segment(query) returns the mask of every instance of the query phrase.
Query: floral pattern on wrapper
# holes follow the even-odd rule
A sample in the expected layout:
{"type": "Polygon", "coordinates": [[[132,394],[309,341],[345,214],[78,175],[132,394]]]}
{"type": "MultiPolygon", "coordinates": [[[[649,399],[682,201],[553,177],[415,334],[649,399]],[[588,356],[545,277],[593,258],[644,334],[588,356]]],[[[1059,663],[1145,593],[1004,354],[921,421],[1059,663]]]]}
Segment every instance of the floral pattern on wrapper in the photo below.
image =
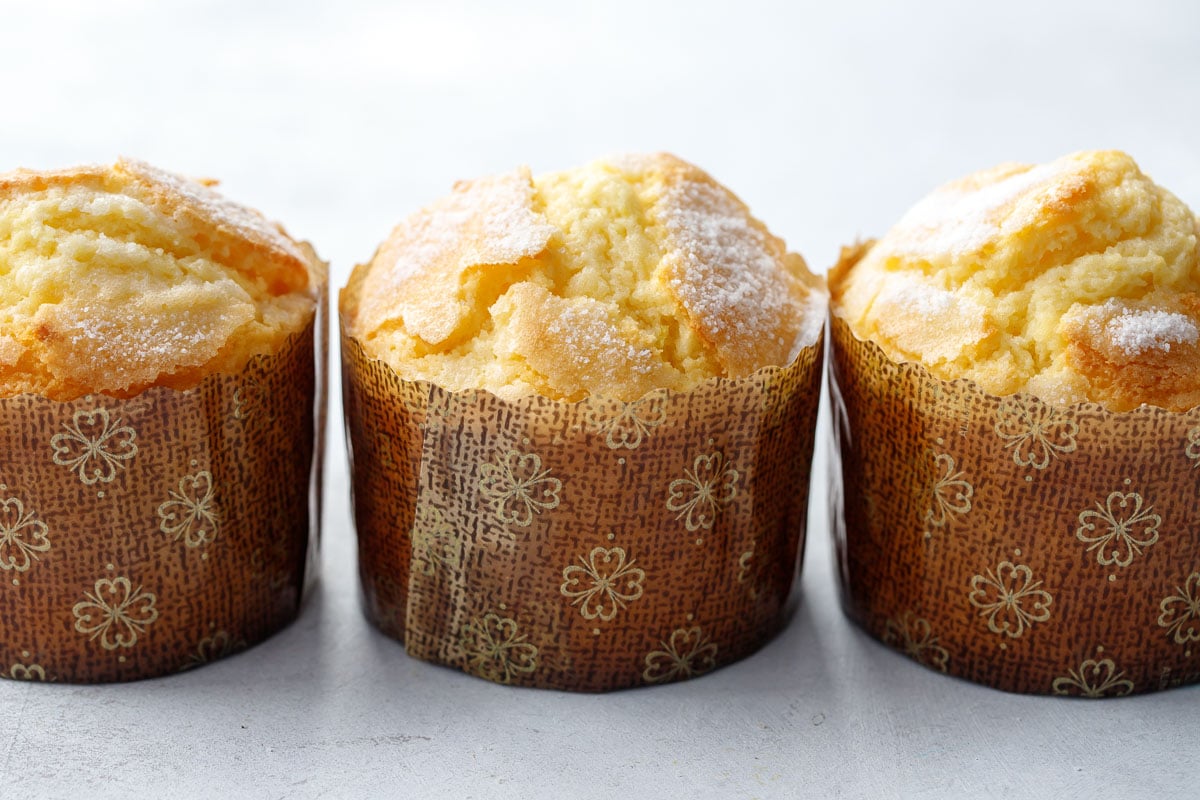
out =
{"type": "Polygon", "coordinates": [[[1055,679],[1052,684],[1053,694],[1091,698],[1128,695],[1134,691],[1134,683],[1125,678],[1111,658],[1085,660],[1076,668],[1069,670],[1067,675],[1055,679]]]}
{"type": "Polygon", "coordinates": [[[973,576],[970,583],[969,601],[987,621],[987,627],[992,632],[1012,638],[1019,638],[1036,623],[1044,622],[1050,618],[1050,609],[1053,599],[1050,593],[1042,589],[1043,581],[1034,580],[1032,570],[1024,564],[1015,564],[1006,561],[999,564],[994,571],[989,568],[981,575],[973,576]]]}
{"type": "Polygon", "coordinates": [[[930,499],[929,506],[924,515],[926,538],[930,538],[934,531],[944,529],[953,518],[966,514],[971,511],[974,488],[961,471],[956,470],[956,463],[954,457],[945,453],[934,453],[933,457],[935,473],[934,481],[929,491],[930,499]]]}
{"type": "Polygon", "coordinates": [[[887,621],[882,641],[900,650],[914,660],[938,671],[946,673],[949,660],[949,652],[940,645],[937,637],[933,635],[931,624],[928,620],[919,617],[911,611],[906,611],[900,617],[887,621]]]}
{"type": "Polygon", "coordinates": [[[587,420],[589,425],[596,433],[604,436],[605,445],[612,450],[636,450],[666,418],[666,400],[660,393],[654,393],[638,400],[621,404],[619,413],[608,413],[598,404],[589,412],[587,420]]]}
{"type": "Polygon", "coordinates": [[[768,368],[738,380],[713,379],[687,392],[656,391],[629,403],[598,397],[567,403],[536,396],[508,399],[477,390],[453,392],[419,381],[404,381],[382,362],[367,357],[358,341],[342,336],[356,522],[368,613],[381,630],[403,641],[410,656],[447,664],[496,683],[595,692],[691,678],[751,653],[782,625],[804,533],[821,354],[819,343],[805,349],[791,366],[768,368]],[[681,621],[664,633],[661,619],[681,621]]]}
{"type": "Polygon", "coordinates": [[[122,424],[121,419],[112,417],[106,408],[101,407],[90,410],[77,409],[71,422],[63,424],[64,431],[56,434],[50,439],[53,462],[76,473],[82,484],[111,483],[117,475],[138,452],[136,431],[131,426],[122,424]]]}
{"type": "MultiPolygon", "coordinates": [[[[32,510],[28,510],[20,499],[15,497],[0,497],[0,570],[22,573],[27,571],[33,563],[51,550],[51,544],[46,523],[38,519],[32,510]]],[[[0,484],[0,492],[4,492],[8,487],[0,484]]]]}
{"type": "Polygon", "coordinates": [[[508,450],[497,463],[485,463],[480,466],[479,492],[493,504],[496,517],[501,523],[527,527],[532,523],[534,515],[557,507],[560,503],[561,481],[551,476],[549,468],[543,469],[541,457],[534,453],[523,453],[517,450],[508,450]]]}
{"type": "Polygon", "coordinates": [[[1160,515],[1153,513],[1153,508],[1145,503],[1143,497],[1135,492],[1124,493],[1115,490],[1109,494],[1103,503],[1097,502],[1095,509],[1087,509],[1079,514],[1076,538],[1089,545],[1088,552],[1095,551],[1097,563],[1107,566],[1127,567],[1149,547],[1157,542],[1162,519],[1160,515]]]}
{"type": "Polygon", "coordinates": [[[204,663],[266,638],[296,616],[310,541],[318,419],[317,324],[315,316],[305,329],[291,336],[276,353],[255,357],[240,373],[211,375],[186,392],[154,386],[126,399],[96,395],[58,402],[33,394],[0,399],[0,607],[8,665],[0,666],[0,678],[73,682],[125,681],[175,673],[185,664],[204,663]],[[273,568],[297,577],[279,582],[261,573],[254,554],[271,555],[273,568]],[[230,632],[226,648],[219,632],[230,632]]]}
{"type": "Polygon", "coordinates": [[[513,619],[489,612],[481,618],[473,619],[463,630],[461,640],[466,657],[468,671],[498,683],[511,683],[516,675],[533,673],[538,667],[538,648],[527,640],[527,636],[520,632],[518,623],[513,619]]]}
{"type": "Polygon", "coordinates": [[[1177,644],[1184,645],[1192,643],[1200,644],[1200,570],[1189,575],[1182,585],[1175,588],[1175,593],[1162,600],[1159,607],[1160,613],[1157,622],[1177,644]]]}
{"type": "Polygon", "coordinates": [[[1028,395],[994,396],[967,380],[940,381],[919,364],[894,362],[874,344],[858,339],[844,320],[832,317],[830,374],[835,451],[832,513],[846,613],[873,635],[934,669],[1010,691],[1100,698],[1200,682],[1200,571],[1200,546],[1193,532],[1200,528],[1200,508],[1195,505],[1195,468],[1200,462],[1200,408],[1178,413],[1148,406],[1117,414],[1092,403],[1058,407],[1028,395]],[[1077,647],[1087,641],[1104,641],[1102,652],[1084,654],[1077,647]],[[948,656],[918,646],[934,639],[948,656]],[[902,532],[923,530],[923,542],[902,532]]]}
{"type": "Polygon", "coordinates": [[[669,638],[660,642],[659,647],[646,655],[643,676],[648,683],[661,683],[685,679],[704,674],[715,667],[718,645],[708,640],[699,626],[676,629],[669,638]]]}
{"type": "Polygon", "coordinates": [[[187,661],[180,667],[179,671],[184,672],[229,656],[246,648],[246,642],[234,636],[227,631],[221,630],[200,640],[193,653],[189,654],[187,661]]]}
{"type": "Polygon", "coordinates": [[[711,530],[720,510],[732,503],[737,496],[740,473],[719,450],[710,454],[696,456],[691,469],[685,469],[683,477],[672,481],[668,488],[667,509],[678,513],[677,519],[683,520],[687,531],[711,530]]]}
{"type": "Polygon", "coordinates": [[[580,608],[580,612],[585,619],[611,621],[619,611],[642,596],[645,573],[641,568],[634,566],[634,560],[627,557],[625,550],[619,547],[607,548],[595,547],[585,560],[581,555],[579,565],[570,565],[563,570],[563,583],[559,590],[580,608]]]}
{"type": "Polygon", "coordinates": [[[85,593],[85,599],[74,606],[75,630],[98,642],[106,651],[133,647],[149,625],[158,620],[157,599],[155,594],[143,591],[141,585],[135,588],[128,577],[119,577],[115,579],[97,579],[93,590],[85,593]]]}
{"type": "Polygon", "coordinates": [[[169,498],[159,506],[157,512],[160,519],[160,530],[190,548],[195,548],[209,543],[216,539],[219,531],[218,517],[215,508],[213,478],[209,471],[201,471],[193,475],[185,476],[179,480],[177,489],[169,490],[169,498]]]}
{"type": "Polygon", "coordinates": [[[1054,459],[1061,458],[1076,451],[1079,426],[1076,421],[1067,417],[1059,410],[1025,397],[1008,397],[1000,404],[994,429],[997,435],[1004,440],[1006,448],[1011,449],[1014,463],[1020,466],[1028,466],[1035,470],[1045,470],[1054,459]]]}

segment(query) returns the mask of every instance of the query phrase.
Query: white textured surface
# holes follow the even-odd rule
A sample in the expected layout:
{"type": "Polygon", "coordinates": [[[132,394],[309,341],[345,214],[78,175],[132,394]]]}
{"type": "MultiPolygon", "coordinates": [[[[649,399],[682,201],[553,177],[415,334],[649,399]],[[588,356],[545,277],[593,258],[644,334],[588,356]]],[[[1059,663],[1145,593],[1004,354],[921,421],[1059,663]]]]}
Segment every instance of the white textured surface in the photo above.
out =
{"type": "MultiPolygon", "coordinates": [[[[280,219],[332,261],[336,286],[401,217],[445,192],[453,180],[529,164],[537,171],[566,167],[607,152],[670,149],[699,163],[734,189],[819,270],[858,234],[880,233],[933,185],[1003,160],[1045,161],[1076,148],[1122,146],[1193,207],[1200,206],[1198,5],[1188,2],[1003,3],[985,12],[965,3],[830,3],[809,11],[755,2],[689,4],[684,12],[628,1],[597,11],[566,3],[161,4],[115,0],[105,3],[0,3],[5,99],[0,115],[0,166],[50,167],[129,154],[175,170],[222,177],[225,192],[280,219]]],[[[809,554],[794,622],[774,643],[742,663],[689,683],[596,697],[507,689],[409,659],[359,614],[341,429],[332,426],[324,580],[296,624],[269,642],[225,662],[170,679],[102,687],[0,683],[0,798],[51,797],[944,797],[1195,798],[1200,776],[1200,687],[1115,701],[1087,702],[1006,695],[934,674],[883,648],[847,624],[836,607],[824,508],[824,458],[818,458],[809,554]]]]}

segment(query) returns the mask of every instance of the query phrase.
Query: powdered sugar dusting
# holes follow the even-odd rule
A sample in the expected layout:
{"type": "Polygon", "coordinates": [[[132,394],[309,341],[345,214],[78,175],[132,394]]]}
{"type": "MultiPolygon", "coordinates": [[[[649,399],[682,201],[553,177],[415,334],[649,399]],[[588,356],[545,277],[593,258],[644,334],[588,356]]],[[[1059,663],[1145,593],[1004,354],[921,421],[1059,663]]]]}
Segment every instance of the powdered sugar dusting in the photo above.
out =
{"type": "Polygon", "coordinates": [[[1012,208],[1021,197],[1060,180],[1074,168],[1074,162],[1061,160],[1037,166],[983,186],[971,186],[958,182],[939,188],[911,208],[878,244],[882,252],[892,252],[926,258],[977,252],[1008,228],[1019,228],[1028,223],[1027,219],[1010,217],[1005,211],[1012,208]]]}
{"type": "Polygon", "coordinates": [[[415,214],[399,226],[392,235],[397,245],[391,252],[395,260],[387,267],[394,278],[402,280],[445,262],[447,258],[457,256],[456,265],[505,264],[539,254],[555,230],[532,208],[533,189],[528,170],[517,170],[510,173],[459,183],[451,194],[415,214]]]}
{"type": "Polygon", "coordinates": [[[787,360],[789,363],[795,360],[804,348],[815,344],[824,330],[828,308],[828,297],[822,293],[812,292],[801,304],[802,309],[800,330],[789,352],[787,360]]]}
{"type": "Polygon", "coordinates": [[[45,307],[39,317],[51,325],[57,333],[54,348],[64,369],[78,382],[86,382],[95,375],[102,374],[109,388],[120,390],[139,384],[152,382],[163,374],[169,374],[181,367],[198,366],[213,358],[232,330],[251,313],[246,309],[231,310],[229,319],[215,318],[204,312],[183,314],[177,318],[172,316],[152,317],[136,304],[125,313],[121,309],[89,305],[65,307],[45,307]]]}
{"type": "Polygon", "coordinates": [[[1111,317],[1104,326],[1104,336],[1127,355],[1133,357],[1151,350],[1169,352],[1174,344],[1195,344],[1200,338],[1200,331],[1190,318],[1182,314],[1160,310],[1139,310],[1125,309],[1111,317]]]}
{"type": "Polygon", "coordinates": [[[262,242],[294,259],[307,263],[307,258],[296,243],[259,213],[229,200],[201,183],[187,179],[140,161],[124,158],[119,160],[117,166],[147,181],[158,184],[183,197],[216,223],[230,227],[246,238],[262,242]]]}
{"type": "Polygon", "coordinates": [[[586,305],[555,303],[556,315],[546,327],[548,337],[563,343],[566,352],[571,353],[574,368],[579,371],[579,380],[584,386],[611,385],[624,381],[624,376],[629,373],[645,376],[657,369],[659,364],[655,353],[648,349],[639,349],[624,339],[602,318],[603,310],[586,305]]]}
{"type": "Polygon", "coordinates": [[[935,318],[950,313],[959,301],[955,293],[909,280],[904,280],[898,275],[891,282],[884,285],[880,299],[892,305],[900,307],[925,318],[935,318]]]}
{"type": "MultiPolygon", "coordinates": [[[[660,214],[682,266],[669,277],[669,285],[685,309],[715,338],[727,358],[744,368],[752,360],[763,337],[777,337],[782,321],[795,315],[786,274],[771,251],[765,233],[751,224],[748,214],[728,192],[712,184],[683,180],[669,186],[660,202],[660,214]]],[[[783,352],[794,350],[792,341],[784,343],[783,352]]]]}
{"type": "Polygon", "coordinates": [[[655,351],[629,341],[614,322],[620,315],[619,309],[607,303],[588,297],[561,298],[535,283],[521,282],[512,286],[491,308],[498,322],[495,352],[506,359],[512,356],[542,378],[552,393],[567,396],[602,393],[623,398],[633,398],[661,385],[668,369],[655,351]]]}
{"type": "Polygon", "coordinates": [[[10,336],[0,333],[0,366],[11,366],[16,364],[25,350],[24,346],[16,339],[10,336]]]}
{"type": "Polygon", "coordinates": [[[75,347],[95,352],[98,358],[110,350],[116,350],[124,356],[130,352],[136,352],[139,356],[158,361],[176,360],[187,364],[191,352],[208,340],[212,332],[179,322],[137,327],[131,319],[117,321],[106,317],[113,310],[84,306],[78,309],[78,316],[70,327],[64,327],[63,334],[71,338],[75,347]]]}
{"type": "Polygon", "coordinates": [[[533,209],[533,187],[528,169],[521,169],[508,173],[457,184],[452,192],[399,224],[379,251],[364,281],[359,314],[359,328],[364,331],[376,329],[388,320],[402,318],[425,329],[426,341],[438,341],[454,327],[456,316],[455,297],[461,273],[471,266],[513,264],[523,258],[536,256],[544,250],[555,229],[533,209]],[[422,286],[435,288],[441,297],[421,296],[419,300],[404,285],[418,275],[422,286]],[[430,303],[444,308],[428,309],[430,303]]]}

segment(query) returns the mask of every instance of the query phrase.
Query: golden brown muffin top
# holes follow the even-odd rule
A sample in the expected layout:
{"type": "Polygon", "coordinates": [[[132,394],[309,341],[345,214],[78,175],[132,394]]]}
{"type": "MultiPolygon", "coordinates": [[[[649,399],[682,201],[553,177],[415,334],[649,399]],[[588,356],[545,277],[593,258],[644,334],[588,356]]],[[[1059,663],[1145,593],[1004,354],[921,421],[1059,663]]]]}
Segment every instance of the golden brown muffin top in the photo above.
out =
{"type": "Polygon", "coordinates": [[[1040,166],[1006,164],[944,185],[920,202],[874,245],[849,251],[829,278],[834,310],[847,321],[858,336],[876,342],[894,360],[920,362],[940,379],[970,378],[991,394],[1004,395],[1024,390],[1058,405],[1090,401],[1120,412],[1146,403],[1178,411],[1200,405],[1200,256],[1197,218],[1180,200],[1145,176],[1130,157],[1117,151],[1080,152],[1040,166]]]}
{"type": "Polygon", "coordinates": [[[48,172],[20,170],[0,175],[0,397],[30,392],[61,400],[89,393],[129,396],[153,385],[188,389],[208,374],[239,371],[253,355],[272,352],[309,319],[326,269],[307,245],[297,243],[256,212],[233,203],[201,183],[185,180],[140,162],[123,159],[109,167],[92,166],[48,172]]]}
{"type": "Polygon", "coordinates": [[[816,338],[826,310],[823,284],[734,195],[696,167],[668,154],[623,157],[533,178],[528,169],[456,184],[452,193],[399,224],[369,262],[356,269],[340,301],[347,332],[406,379],[425,379],[451,390],[483,388],[506,397],[534,394],[570,401],[593,395],[630,400],[658,387],[685,391],[711,376],[742,377],[765,365],[784,365],[816,338]]]}

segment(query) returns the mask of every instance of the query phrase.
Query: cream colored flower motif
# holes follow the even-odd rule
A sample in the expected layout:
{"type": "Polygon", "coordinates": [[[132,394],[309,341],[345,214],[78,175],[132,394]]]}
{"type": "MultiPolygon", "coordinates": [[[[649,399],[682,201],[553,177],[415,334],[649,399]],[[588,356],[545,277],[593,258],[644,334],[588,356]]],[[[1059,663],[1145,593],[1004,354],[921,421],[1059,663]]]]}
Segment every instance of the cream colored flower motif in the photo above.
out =
{"type": "Polygon", "coordinates": [[[756,547],[756,541],[752,540],[748,549],[739,556],[737,580],[738,584],[744,584],[752,571],[756,547]]]}
{"type": "Polygon", "coordinates": [[[587,558],[579,557],[581,564],[568,566],[563,571],[564,582],[560,589],[561,593],[572,600],[571,606],[579,605],[582,616],[586,619],[599,619],[610,622],[619,611],[642,596],[645,573],[641,568],[635,567],[633,558],[627,559],[626,551],[619,547],[607,548],[597,547],[592,550],[587,558]]]}
{"type": "Polygon", "coordinates": [[[1144,498],[1136,492],[1126,493],[1116,491],[1110,493],[1104,505],[1097,503],[1097,510],[1088,509],[1080,513],[1078,519],[1080,525],[1075,534],[1081,542],[1089,544],[1088,553],[1096,549],[1097,562],[1102,565],[1116,565],[1123,568],[1129,566],[1135,557],[1142,554],[1143,549],[1157,543],[1159,536],[1158,529],[1162,520],[1158,514],[1152,513],[1153,507],[1148,505],[1143,508],[1144,498]]]}
{"type": "Polygon", "coordinates": [[[589,424],[597,434],[606,434],[605,443],[611,449],[636,449],[649,434],[666,420],[666,401],[660,394],[646,396],[638,400],[623,404],[621,411],[615,416],[604,418],[596,412],[590,412],[588,416],[589,424]]]}
{"type": "Polygon", "coordinates": [[[194,475],[182,477],[178,485],[178,491],[169,490],[169,498],[156,509],[160,520],[160,530],[178,540],[182,539],[188,547],[193,548],[212,542],[218,535],[219,525],[214,504],[214,491],[212,474],[207,471],[201,471],[194,475]]]}
{"type": "Polygon", "coordinates": [[[980,616],[986,616],[989,631],[1018,639],[1033,623],[1047,621],[1050,616],[1049,606],[1053,603],[1052,595],[1040,588],[1043,581],[1034,581],[1031,569],[1025,565],[1016,565],[1006,561],[999,564],[995,571],[988,569],[985,575],[976,575],[971,580],[971,592],[968,598],[971,604],[980,610],[980,616]]]}
{"type": "Polygon", "coordinates": [[[1057,695],[1073,695],[1091,698],[1128,695],[1133,691],[1134,685],[1130,680],[1122,678],[1123,672],[1117,671],[1114,661],[1108,658],[1101,660],[1085,660],[1077,670],[1070,669],[1067,676],[1056,678],[1052,684],[1052,690],[1057,695]]]}
{"type": "Polygon", "coordinates": [[[22,502],[16,497],[0,498],[0,570],[14,570],[18,572],[25,572],[30,568],[32,561],[37,560],[39,553],[47,553],[51,548],[47,524],[35,518],[34,512],[26,510],[22,502]]]}
{"type": "Polygon", "coordinates": [[[266,391],[261,382],[252,376],[247,376],[244,383],[237,388],[234,393],[234,407],[233,416],[236,420],[244,422],[261,407],[266,396],[266,391]]]}
{"type": "Polygon", "coordinates": [[[482,494],[493,503],[497,519],[504,524],[512,523],[522,527],[529,527],[534,515],[557,507],[560,502],[561,480],[549,476],[550,469],[542,469],[542,461],[539,455],[510,450],[501,459],[499,464],[485,463],[480,466],[479,488],[482,494]]]}
{"type": "Polygon", "coordinates": [[[968,513],[972,509],[973,486],[963,477],[963,473],[956,470],[955,460],[948,454],[934,454],[934,481],[930,491],[931,501],[923,519],[929,527],[944,528],[951,517],[968,513]]]}
{"type": "Polygon", "coordinates": [[[107,650],[133,647],[148,625],[158,619],[155,594],[143,592],[141,587],[134,589],[128,578],[119,577],[115,579],[100,579],[95,582],[94,592],[85,592],[85,600],[74,605],[75,628],[79,633],[89,634],[89,640],[99,639],[102,647],[107,650]]]}
{"type": "Polygon", "coordinates": [[[199,642],[195,651],[189,655],[188,660],[178,671],[183,672],[229,656],[246,648],[246,642],[241,639],[235,639],[228,631],[221,630],[209,637],[205,637],[199,642]]]}
{"type": "Polygon", "coordinates": [[[50,442],[53,452],[53,462],[77,472],[79,479],[86,485],[113,481],[119,468],[123,470],[139,450],[135,444],[136,432],[131,426],[121,424],[120,418],[113,420],[105,408],[97,408],[90,411],[78,410],[74,413],[72,422],[62,424],[67,432],[54,435],[50,442]]]}
{"type": "Polygon", "coordinates": [[[1161,601],[1158,625],[1167,629],[1167,633],[1179,644],[1190,642],[1200,642],[1200,571],[1188,576],[1182,587],[1175,587],[1176,594],[1168,597],[1161,601]]]}
{"type": "Polygon", "coordinates": [[[904,651],[908,656],[919,663],[945,673],[950,655],[939,643],[938,638],[933,636],[931,623],[926,619],[918,617],[911,611],[907,611],[898,618],[886,620],[883,642],[904,651]]]}
{"type": "Polygon", "coordinates": [[[455,572],[461,567],[461,557],[454,528],[446,522],[440,510],[426,503],[418,506],[411,535],[411,541],[414,558],[422,574],[429,576],[434,575],[439,568],[455,572]]]}
{"type": "Polygon", "coordinates": [[[1200,468],[1200,426],[1188,430],[1187,437],[1188,442],[1185,448],[1185,454],[1189,459],[1193,460],[1193,468],[1200,468]]]}
{"type": "Polygon", "coordinates": [[[469,672],[497,683],[511,683],[514,677],[534,672],[537,667],[538,648],[527,640],[525,634],[518,634],[519,627],[515,620],[489,612],[481,619],[474,619],[464,627],[460,636],[460,643],[466,654],[469,672]]]}
{"type": "Polygon", "coordinates": [[[48,682],[48,678],[44,668],[40,665],[36,664],[24,665],[26,664],[15,663],[10,668],[7,675],[10,679],[37,682],[48,682]]]}
{"type": "Polygon", "coordinates": [[[731,465],[719,450],[711,454],[696,456],[692,470],[684,470],[684,477],[671,482],[668,488],[669,494],[666,505],[669,510],[679,512],[675,519],[684,519],[687,530],[711,529],[720,508],[727,506],[736,498],[740,472],[731,465]]]}
{"type": "Polygon", "coordinates": [[[1062,454],[1075,452],[1077,445],[1078,424],[1053,407],[1011,395],[1000,404],[994,429],[996,434],[1006,442],[1005,447],[1013,449],[1013,461],[1020,466],[1030,466],[1036,470],[1044,470],[1052,459],[1062,454]]]}
{"type": "Polygon", "coordinates": [[[643,678],[650,683],[662,683],[677,680],[683,680],[706,673],[714,668],[718,645],[707,640],[699,626],[676,629],[671,635],[669,641],[660,641],[661,650],[655,650],[645,656],[643,678]]]}

